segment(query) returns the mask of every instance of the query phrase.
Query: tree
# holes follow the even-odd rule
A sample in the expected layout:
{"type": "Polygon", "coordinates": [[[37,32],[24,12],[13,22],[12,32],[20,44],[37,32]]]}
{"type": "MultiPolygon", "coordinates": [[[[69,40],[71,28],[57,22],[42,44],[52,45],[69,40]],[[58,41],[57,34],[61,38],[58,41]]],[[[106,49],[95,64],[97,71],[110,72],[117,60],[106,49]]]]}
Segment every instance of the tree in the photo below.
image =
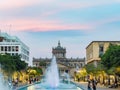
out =
{"type": "Polygon", "coordinates": [[[35,78],[33,77],[38,78],[39,78],[41,74],[42,75],[43,74],[42,69],[39,67],[28,67],[27,70],[26,74],[29,75],[29,78],[35,78]]]}
{"type": "Polygon", "coordinates": [[[4,55],[0,55],[0,61],[1,67],[6,74],[11,75],[12,75],[15,70],[15,63],[12,59],[11,61],[11,56],[8,54],[4,55]]]}
{"type": "Polygon", "coordinates": [[[117,74],[120,78],[120,66],[118,67],[116,67],[115,70],[116,76],[117,74]]]}
{"type": "Polygon", "coordinates": [[[26,63],[24,62],[26,61],[21,61],[21,59],[20,55],[15,55],[17,56],[12,56],[12,60],[14,61],[15,65],[16,71],[20,71],[26,69],[26,68],[28,64],[26,63]]]}
{"type": "Polygon", "coordinates": [[[103,69],[101,62],[99,62],[97,66],[97,68],[94,64],[90,63],[92,64],[87,64],[85,67],[88,74],[92,73],[95,77],[99,72],[100,71],[104,70],[103,69]]]}
{"type": "MultiPolygon", "coordinates": [[[[86,65],[85,68],[88,74],[95,77],[98,81],[99,82],[101,82],[100,80],[100,76],[102,76],[102,83],[103,85],[105,82],[105,74],[103,64],[102,66],[101,61],[99,61],[97,65],[97,67],[93,64],[91,63],[86,65]]],[[[91,76],[91,78],[92,78],[92,77],[91,76]]]]}
{"type": "Polygon", "coordinates": [[[2,55],[0,53],[0,60],[1,68],[3,71],[4,72],[5,72],[8,77],[11,78],[11,76],[12,76],[14,72],[20,72],[20,71],[25,69],[27,66],[27,62],[26,64],[23,60],[22,62],[21,59],[20,55],[12,56],[10,54],[6,54],[2,55]]]}
{"type": "MultiPolygon", "coordinates": [[[[101,56],[101,62],[103,64],[104,67],[106,72],[108,75],[115,74],[115,68],[119,67],[120,66],[120,46],[119,45],[113,45],[111,44],[103,56],[101,56]]],[[[110,85],[110,78],[108,79],[108,83],[110,85]]],[[[110,77],[110,76],[109,77],[110,77]]]]}
{"type": "MultiPolygon", "coordinates": [[[[37,75],[42,75],[43,73],[42,69],[39,67],[30,67],[29,66],[28,71],[32,70],[35,70],[37,75]]],[[[28,73],[29,73],[30,72],[28,72],[28,73]]]]}
{"type": "Polygon", "coordinates": [[[120,66],[120,46],[116,45],[110,45],[106,52],[105,53],[101,58],[101,62],[106,69],[107,70],[108,70],[113,67],[117,67],[120,66]]]}

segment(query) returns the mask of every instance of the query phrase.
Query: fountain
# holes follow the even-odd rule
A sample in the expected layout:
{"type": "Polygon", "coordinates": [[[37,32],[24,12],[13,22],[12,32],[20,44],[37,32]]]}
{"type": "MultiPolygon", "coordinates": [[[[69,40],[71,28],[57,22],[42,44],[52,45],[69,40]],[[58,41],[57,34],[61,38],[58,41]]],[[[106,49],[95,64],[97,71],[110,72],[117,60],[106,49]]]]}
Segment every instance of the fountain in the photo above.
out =
{"type": "MultiPolygon", "coordinates": [[[[59,79],[58,67],[57,66],[56,59],[54,56],[49,67],[47,68],[45,77],[42,82],[34,84],[29,86],[30,85],[23,87],[22,87],[16,90],[84,90],[82,89],[78,86],[75,85],[75,84],[68,82],[70,83],[61,82],[63,81],[59,79]]],[[[65,74],[68,79],[69,79],[69,75],[67,73],[65,74]]]]}
{"type": "Polygon", "coordinates": [[[66,72],[65,71],[62,75],[63,79],[63,82],[67,82],[69,85],[70,81],[70,77],[68,73],[66,72]]]}
{"type": "Polygon", "coordinates": [[[46,79],[45,79],[48,86],[52,88],[54,88],[58,87],[59,83],[59,76],[58,69],[56,61],[56,58],[54,56],[50,65],[51,66],[47,68],[49,69],[45,70],[47,71],[46,74],[46,79]]]}
{"type": "Polygon", "coordinates": [[[11,87],[9,87],[8,82],[4,80],[4,75],[3,77],[2,73],[0,73],[0,90],[11,90],[11,87]]]}
{"type": "Polygon", "coordinates": [[[8,80],[4,78],[8,77],[3,75],[3,70],[1,68],[1,63],[0,65],[0,90],[12,90],[12,83],[8,82],[8,80]]]}

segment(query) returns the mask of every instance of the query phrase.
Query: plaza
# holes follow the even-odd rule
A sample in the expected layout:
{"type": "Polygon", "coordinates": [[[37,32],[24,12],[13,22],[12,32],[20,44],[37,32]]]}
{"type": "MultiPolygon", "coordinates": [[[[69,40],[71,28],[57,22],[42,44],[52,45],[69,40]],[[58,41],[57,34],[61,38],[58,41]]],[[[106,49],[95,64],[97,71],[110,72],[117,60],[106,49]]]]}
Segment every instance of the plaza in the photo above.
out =
{"type": "Polygon", "coordinates": [[[0,0],[0,90],[86,90],[90,89],[95,90],[120,90],[120,0],[0,0]]]}
{"type": "MultiPolygon", "coordinates": [[[[98,88],[95,90],[119,90],[120,88],[109,88],[105,86],[98,84],[96,87],[98,88]]],[[[87,88],[88,82],[75,82],[78,84],[85,90],[87,90],[87,88]]]]}
{"type": "MultiPolygon", "coordinates": [[[[106,73],[103,69],[99,69],[99,61],[100,63],[102,60],[102,58],[100,56],[105,54],[106,52],[110,47],[110,46],[116,48],[114,47],[119,47],[120,43],[119,41],[93,41],[87,46],[86,51],[86,59],[84,58],[67,58],[66,55],[66,48],[63,48],[61,45],[60,41],[58,41],[58,46],[54,48],[52,48],[52,57],[55,57],[56,61],[57,68],[59,77],[60,77],[60,81],[63,77],[63,80],[69,80],[74,83],[75,83],[75,85],[80,87],[82,89],[87,90],[88,82],[87,83],[88,78],[88,74],[90,76],[90,80],[94,80],[93,79],[97,80],[98,84],[96,86],[97,90],[118,90],[119,88],[119,78],[120,80],[119,73],[119,67],[114,68],[117,70],[118,70],[118,76],[117,76],[117,72],[114,72],[110,75],[106,73]],[[114,83],[116,79],[118,85],[117,88],[108,88],[114,83]],[[69,75],[69,79],[67,78],[67,74],[69,75]],[[116,74],[116,76],[115,77],[114,73],[116,74]],[[90,71],[88,70],[91,69],[90,71]],[[87,60],[87,64],[86,62],[87,60]],[[96,70],[95,72],[95,68],[96,70]]],[[[52,58],[33,58],[33,68],[31,67],[29,68],[28,66],[27,71],[21,71],[22,75],[20,75],[16,72],[12,74],[13,79],[13,85],[18,88],[25,86],[25,88],[29,88],[33,83],[33,87],[36,82],[41,82],[40,85],[42,84],[41,80],[44,79],[41,77],[46,77],[46,71],[51,64],[51,61],[55,59],[52,58]],[[17,78],[17,84],[15,84],[16,81],[14,81],[17,78]],[[39,70],[41,71],[38,71],[39,70]]],[[[53,67],[53,74],[55,74],[55,77],[57,72],[54,72],[55,67],[54,69],[53,67]]],[[[4,55],[1,55],[0,57],[4,59],[4,55]]],[[[51,78],[52,79],[53,77],[51,76],[48,80],[51,78]]],[[[14,54],[13,58],[15,56],[14,54]]],[[[48,74],[49,76],[50,74],[50,73],[48,74]]],[[[64,81],[63,84],[65,84],[64,81]]],[[[46,85],[45,87],[48,85],[44,84],[46,85]]],[[[51,70],[49,71],[51,72],[51,70]]],[[[47,72],[49,72],[48,70],[47,72]]],[[[47,80],[46,82],[48,82],[47,80]]],[[[52,82],[51,80],[50,82],[52,82]]],[[[9,76],[8,77],[9,79],[9,76]]],[[[66,88],[66,85],[65,86],[66,88]]]]}

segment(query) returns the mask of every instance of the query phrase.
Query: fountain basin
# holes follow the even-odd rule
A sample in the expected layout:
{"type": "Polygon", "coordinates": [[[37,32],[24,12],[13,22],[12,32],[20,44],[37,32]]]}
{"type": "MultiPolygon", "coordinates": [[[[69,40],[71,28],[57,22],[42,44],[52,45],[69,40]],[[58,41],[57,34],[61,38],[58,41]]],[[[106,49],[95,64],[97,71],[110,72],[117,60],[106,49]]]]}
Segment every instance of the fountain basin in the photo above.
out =
{"type": "Polygon", "coordinates": [[[17,89],[18,90],[83,90],[83,89],[79,87],[74,84],[71,83],[67,84],[69,83],[64,83],[60,82],[58,87],[52,88],[51,87],[46,84],[48,83],[43,82],[41,83],[39,83],[32,85],[21,88],[17,89]]]}
{"type": "Polygon", "coordinates": [[[67,83],[63,82],[65,80],[61,81],[60,81],[58,69],[56,59],[54,56],[53,58],[50,65],[47,69],[46,71],[45,78],[44,77],[43,82],[34,84],[34,85],[27,86],[22,88],[16,89],[19,90],[84,90],[82,89],[76,85],[70,82],[70,78],[68,74],[67,73],[63,74],[67,77],[66,80],[67,78],[67,83]]]}

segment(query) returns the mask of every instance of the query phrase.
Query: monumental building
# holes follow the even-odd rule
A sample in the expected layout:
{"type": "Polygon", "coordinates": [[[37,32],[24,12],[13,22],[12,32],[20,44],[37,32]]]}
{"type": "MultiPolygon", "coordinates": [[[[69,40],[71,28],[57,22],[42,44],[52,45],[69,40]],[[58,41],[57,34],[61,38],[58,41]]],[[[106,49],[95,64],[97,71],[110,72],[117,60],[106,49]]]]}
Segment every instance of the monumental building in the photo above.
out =
{"type": "MultiPolygon", "coordinates": [[[[73,75],[74,71],[75,71],[76,67],[80,69],[81,68],[85,65],[85,58],[67,58],[66,55],[66,48],[63,48],[60,43],[60,40],[58,43],[58,46],[54,48],[52,48],[52,56],[55,56],[56,58],[57,63],[59,70],[60,73],[64,73],[66,71],[71,74],[73,75]]],[[[43,68],[46,69],[46,68],[50,63],[52,58],[33,58],[33,66],[40,67],[42,67],[43,70],[43,68]]]]}
{"type": "Polygon", "coordinates": [[[108,48],[110,44],[116,45],[120,45],[120,41],[92,41],[86,48],[86,58],[87,64],[92,63],[96,66],[97,66],[97,63],[101,60],[100,56],[104,54],[108,48]]]}
{"type": "Polygon", "coordinates": [[[1,33],[0,31],[0,54],[7,54],[5,53],[12,55],[21,55],[21,60],[25,61],[27,64],[29,61],[29,47],[24,44],[19,38],[15,36],[11,36],[6,33],[1,33]]]}

